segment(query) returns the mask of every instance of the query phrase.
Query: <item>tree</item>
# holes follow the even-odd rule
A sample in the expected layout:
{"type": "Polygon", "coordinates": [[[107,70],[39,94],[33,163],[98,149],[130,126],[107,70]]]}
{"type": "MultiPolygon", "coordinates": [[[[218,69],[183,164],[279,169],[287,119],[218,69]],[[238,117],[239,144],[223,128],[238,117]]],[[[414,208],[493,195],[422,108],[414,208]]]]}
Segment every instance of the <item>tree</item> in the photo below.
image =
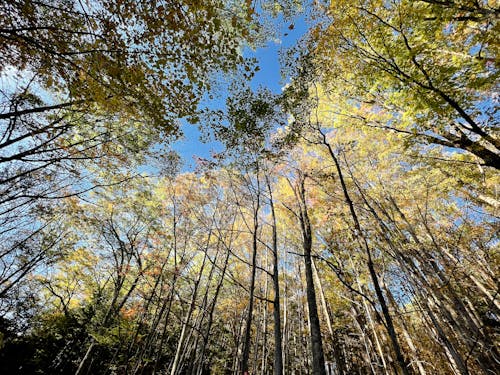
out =
{"type": "Polygon", "coordinates": [[[193,122],[197,121],[197,105],[204,92],[210,88],[211,76],[217,73],[228,73],[245,62],[240,52],[242,43],[253,41],[255,35],[250,4],[213,1],[201,4],[190,2],[167,3],[160,1],[53,1],[49,2],[17,0],[0,5],[0,50],[4,58],[0,64],[2,102],[0,117],[0,219],[4,280],[11,288],[36,264],[41,264],[50,258],[47,243],[33,256],[25,250],[27,241],[42,242],[49,215],[58,199],[73,196],[83,196],[93,188],[123,183],[136,174],[140,164],[168,163],[176,157],[170,153],[151,152],[153,147],[180,136],[179,119],[188,117],[193,122]],[[19,266],[18,257],[32,258],[19,266]]]}
{"type": "Polygon", "coordinates": [[[0,49],[16,64],[0,65],[5,72],[23,71],[17,86],[5,84],[4,136],[0,140],[0,162],[4,167],[0,190],[0,285],[0,373],[186,374],[227,373],[421,375],[492,374],[497,368],[500,306],[498,298],[498,172],[493,83],[486,80],[497,78],[495,31],[499,11],[484,1],[370,1],[314,3],[315,11],[325,11],[310,32],[306,43],[291,51],[290,82],[279,95],[265,88],[254,90],[238,78],[251,76],[252,67],[242,65],[229,86],[225,109],[194,110],[214,67],[227,61],[221,72],[241,64],[240,54],[202,43],[220,41],[236,47],[257,35],[251,22],[257,11],[282,12],[287,21],[297,2],[287,0],[263,4],[121,1],[84,3],[69,0],[49,3],[15,1],[1,6],[0,49]],[[201,158],[195,171],[181,171],[177,155],[164,154],[165,165],[151,164],[159,155],[159,139],[178,130],[160,122],[188,117],[195,123],[197,114],[225,148],[209,161],[201,158]],[[161,80],[181,76],[186,89],[169,91],[161,80]],[[137,171],[161,169],[164,175],[144,176],[137,171]],[[165,90],[136,93],[134,87],[165,90]],[[156,104],[172,109],[156,113],[156,104]],[[200,56],[181,48],[182,41],[200,56]],[[171,46],[174,55],[156,48],[171,46]],[[150,109],[141,101],[155,98],[150,109]],[[83,67],[91,76],[73,73],[83,67]]]}
{"type": "Polygon", "coordinates": [[[303,238],[303,254],[305,267],[306,281],[306,288],[309,316],[309,320],[311,335],[312,367],[313,375],[319,375],[326,374],[321,331],[320,329],[315,288],[313,279],[312,260],[312,229],[309,217],[306,198],[305,181],[305,175],[299,174],[297,185],[295,188],[296,199],[299,207],[298,216],[303,238]]]}
{"type": "Polygon", "coordinates": [[[334,111],[340,116],[355,119],[358,126],[370,126],[400,133],[412,144],[443,146],[473,155],[472,161],[478,161],[487,167],[500,168],[499,147],[495,114],[494,83],[499,73],[495,57],[498,51],[493,36],[496,32],[499,10],[485,2],[396,1],[392,2],[372,1],[353,2],[335,1],[320,10],[327,14],[327,20],[311,33],[312,57],[320,79],[336,104],[334,111]]]}

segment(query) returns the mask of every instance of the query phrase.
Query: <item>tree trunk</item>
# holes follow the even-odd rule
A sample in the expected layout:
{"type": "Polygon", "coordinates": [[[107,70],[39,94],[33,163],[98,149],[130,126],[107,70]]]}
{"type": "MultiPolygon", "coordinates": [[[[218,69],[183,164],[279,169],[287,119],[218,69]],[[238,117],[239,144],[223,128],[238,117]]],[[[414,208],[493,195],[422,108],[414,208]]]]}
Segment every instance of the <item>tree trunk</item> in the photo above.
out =
{"type": "Polygon", "coordinates": [[[252,240],[252,250],[251,273],[251,277],[249,291],[249,301],[243,345],[243,349],[240,372],[244,375],[248,375],[249,371],[249,358],[251,343],[251,329],[254,305],[254,294],[256,274],[256,265],[258,245],[259,216],[260,204],[260,195],[259,176],[257,171],[257,185],[256,200],[254,208],[253,217],[252,240]]]}
{"type": "Polygon", "coordinates": [[[181,355],[188,326],[189,326],[191,318],[195,308],[199,285],[200,284],[206,262],[209,245],[212,233],[211,230],[208,235],[207,243],[204,254],[203,260],[195,283],[191,300],[188,312],[184,322],[183,323],[180,336],[178,342],[174,359],[170,373],[172,375],[176,375],[178,371],[179,366],[181,363],[181,355]]]}
{"type": "Polygon", "coordinates": [[[318,129],[323,139],[323,143],[327,148],[330,155],[335,165],[341,185],[345,200],[348,205],[354,224],[354,237],[360,240],[360,244],[364,249],[367,256],[367,265],[376,295],[381,307],[386,324],[386,326],[398,363],[403,375],[410,375],[410,370],[408,367],[407,362],[403,355],[390,313],[384,296],[380,286],[379,280],[374,265],[371,251],[367,240],[361,229],[361,226],[352,201],[347,188],[339,162],[331,146],[327,141],[325,134],[319,129],[318,129]]]}
{"type": "Polygon", "coordinates": [[[307,206],[305,192],[304,176],[300,176],[296,192],[300,207],[299,214],[299,218],[302,232],[303,242],[303,254],[305,267],[306,285],[306,291],[309,313],[310,333],[312,356],[312,371],[313,375],[326,375],[323,347],[317,306],[312,267],[312,230],[307,210],[307,206]]]}
{"type": "Polygon", "coordinates": [[[325,296],[322,284],[320,279],[318,273],[314,260],[312,260],[312,265],[313,273],[317,287],[318,287],[321,304],[325,318],[332,342],[337,372],[338,373],[334,375],[343,375],[346,373],[345,364],[345,360],[342,355],[341,347],[338,336],[334,331],[332,327],[332,323],[325,296]]]}
{"type": "Polygon", "coordinates": [[[280,305],[279,267],[277,236],[277,230],[276,217],[271,185],[268,177],[266,174],[266,181],[268,189],[272,223],[272,242],[273,264],[273,272],[272,276],[274,292],[273,308],[274,328],[274,344],[275,348],[274,355],[274,375],[283,375],[284,370],[283,365],[282,333],[281,330],[280,305]]]}

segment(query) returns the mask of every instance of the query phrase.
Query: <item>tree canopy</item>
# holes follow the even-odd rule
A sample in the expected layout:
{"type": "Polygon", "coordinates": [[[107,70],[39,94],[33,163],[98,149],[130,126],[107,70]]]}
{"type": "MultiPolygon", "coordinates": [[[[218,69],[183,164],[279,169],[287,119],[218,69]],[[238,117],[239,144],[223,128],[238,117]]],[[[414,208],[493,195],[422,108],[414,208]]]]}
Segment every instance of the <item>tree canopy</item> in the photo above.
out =
{"type": "Polygon", "coordinates": [[[498,372],[500,327],[499,268],[500,151],[498,113],[498,38],[500,9],[494,1],[444,0],[266,1],[18,0],[0,3],[0,275],[0,374],[180,374],[447,375],[492,374],[498,372]],[[176,150],[176,141],[197,125],[206,141],[215,146],[211,156],[200,156],[194,169],[182,163],[192,156],[176,150]],[[280,40],[281,81],[268,75],[259,87],[252,79],[267,62],[258,55],[280,40]],[[298,29],[304,34],[291,44],[289,34],[298,29]]]}

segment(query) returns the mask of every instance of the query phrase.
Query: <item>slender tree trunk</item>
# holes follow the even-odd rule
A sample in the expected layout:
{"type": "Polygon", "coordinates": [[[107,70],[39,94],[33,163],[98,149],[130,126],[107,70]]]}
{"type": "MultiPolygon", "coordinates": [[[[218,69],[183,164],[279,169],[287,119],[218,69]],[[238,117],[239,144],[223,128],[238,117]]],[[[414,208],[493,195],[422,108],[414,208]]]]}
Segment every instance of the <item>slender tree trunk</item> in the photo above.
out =
{"type": "Polygon", "coordinates": [[[191,300],[188,312],[182,326],[181,333],[179,338],[175,355],[172,365],[170,373],[172,375],[176,375],[179,367],[181,363],[181,355],[187,330],[193,313],[196,305],[196,300],[198,292],[199,284],[200,284],[207,258],[208,248],[212,232],[210,231],[208,235],[207,245],[206,246],[202,263],[195,283],[191,300]]]}
{"type": "Polygon", "coordinates": [[[272,242],[273,264],[273,272],[272,276],[274,292],[273,308],[274,328],[274,344],[275,348],[274,355],[274,375],[283,375],[284,368],[283,367],[283,360],[282,337],[281,327],[280,306],[279,266],[277,236],[277,227],[275,210],[271,186],[268,176],[266,174],[266,181],[268,189],[272,223],[272,242]]]}
{"type": "Polygon", "coordinates": [[[317,306],[312,267],[312,230],[307,210],[307,206],[305,194],[305,189],[304,176],[300,176],[297,188],[297,196],[300,208],[299,212],[299,216],[303,239],[303,254],[305,267],[306,285],[306,292],[308,305],[311,340],[311,346],[313,362],[312,363],[312,371],[313,375],[326,375],[324,355],[320,325],[317,306]]]}
{"type": "MultiPolygon", "coordinates": [[[[362,338],[363,343],[365,351],[362,355],[363,364],[368,365],[369,363],[371,374],[375,375],[378,373],[374,367],[374,363],[378,362],[376,356],[374,361],[372,359],[372,355],[375,354],[373,349],[373,344],[369,336],[365,331],[366,330],[366,326],[365,322],[359,322],[359,317],[368,315],[367,314],[363,315],[357,308],[356,304],[352,304],[351,313],[353,320],[355,323],[362,338]]],[[[360,372],[362,367],[361,367],[357,361],[356,364],[360,372]]],[[[357,353],[353,354],[357,357],[357,353]]],[[[364,304],[367,302],[363,300],[364,304]]],[[[371,319],[371,315],[369,318],[371,319]]],[[[384,367],[385,370],[385,364],[384,367]]]]}
{"type": "MultiPolygon", "coordinates": [[[[404,319],[401,319],[401,328],[404,336],[409,348],[412,352],[414,357],[414,361],[416,364],[419,371],[420,375],[426,375],[426,372],[419,357],[418,351],[409,333],[405,323],[404,319]]],[[[399,317],[401,316],[398,305],[392,293],[389,288],[384,285],[384,289],[390,303],[393,309],[399,317]]]]}
{"type": "Polygon", "coordinates": [[[207,347],[209,343],[211,329],[212,327],[215,308],[222,286],[227,268],[228,263],[229,259],[230,252],[228,249],[221,272],[220,278],[215,291],[214,296],[210,305],[210,309],[209,314],[207,325],[203,339],[203,342],[201,350],[200,359],[197,375],[201,375],[205,357],[205,352],[207,347]]]}
{"type": "MultiPolygon", "coordinates": [[[[385,356],[379,338],[373,318],[367,301],[363,297],[362,302],[366,317],[369,323],[377,351],[378,351],[380,360],[382,364],[384,374],[389,375],[385,356]]],[[[356,272],[356,282],[360,291],[363,291],[363,289],[356,272]]],[[[354,264],[351,257],[350,258],[351,265],[354,269],[354,264]]]]}
{"type": "MultiPolygon", "coordinates": [[[[118,254],[114,254],[117,263],[116,274],[116,279],[112,299],[104,317],[100,325],[99,332],[108,327],[113,317],[117,314],[127,301],[135,288],[139,279],[142,275],[142,271],[137,275],[128,290],[118,303],[125,281],[124,269],[129,267],[132,258],[123,246],[120,246],[118,254]]],[[[93,359],[94,361],[93,354],[98,346],[94,337],[91,337],[91,342],[84,356],[80,362],[74,375],[80,375],[90,371],[93,359]]],[[[119,238],[115,231],[114,234],[119,238]]]]}
{"type": "MultiPolygon", "coordinates": [[[[282,333],[283,341],[282,339],[283,346],[282,350],[283,350],[282,362],[283,366],[283,372],[290,371],[289,358],[288,352],[289,350],[289,340],[290,334],[289,336],[288,311],[288,279],[286,276],[284,279],[284,287],[283,310],[283,328],[282,333]]],[[[287,260],[285,251],[285,264],[287,260]]]]}
{"type": "MultiPolygon", "coordinates": [[[[262,329],[262,333],[263,337],[262,336],[261,355],[261,374],[264,375],[267,373],[267,361],[268,355],[267,340],[268,308],[268,304],[267,300],[268,296],[269,292],[269,282],[266,276],[265,282],[264,293],[264,297],[266,300],[262,301],[263,307],[262,329]]],[[[268,269],[268,253],[266,252],[264,269],[268,269]]],[[[256,345],[256,357],[258,352],[258,345],[256,345]]],[[[255,373],[257,373],[257,362],[255,368],[255,373]]]]}
{"type": "Polygon", "coordinates": [[[252,341],[253,351],[252,353],[253,355],[252,364],[248,367],[253,369],[253,374],[258,374],[260,368],[258,359],[260,347],[260,340],[262,332],[263,325],[262,316],[263,305],[261,300],[258,304],[256,318],[255,316],[254,322],[256,329],[256,333],[254,338],[252,341]]]}
{"type": "Polygon", "coordinates": [[[256,274],[258,242],[260,200],[260,193],[259,174],[257,170],[257,184],[256,199],[254,207],[253,216],[252,241],[251,277],[249,291],[249,305],[247,315],[243,345],[243,350],[241,364],[241,374],[246,375],[249,373],[249,358],[251,343],[251,329],[254,305],[254,295],[256,274]]]}
{"type": "Polygon", "coordinates": [[[249,367],[248,365],[251,343],[251,328],[253,315],[254,303],[254,292],[255,288],[256,268],[257,246],[257,232],[255,231],[253,235],[254,239],[253,242],[251,270],[251,277],[249,291],[249,304],[247,314],[244,337],[242,358],[241,365],[241,374],[247,375],[249,371],[249,367]]]}
{"type": "MultiPolygon", "coordinates": [[[[431,307],[433,304],[431,296],[439,302],[438,305],[442,313],[446,316],[448,321],[452,322],[454,320],[450,313],[442,304],[441,300],[445,299],[439,290],[438,297],[434,296],[435,290],[432,288],[423,272],[415,263],[414,259],[407,256],[398,250],[388,235],[384,235],[383,237],[393,251],[402,268],[408,270],[410,277],[414,279],[418,289],[421,283],[427,291],[427,296],[420,296],[426,308],[422,310],[427,312],[440,342],[444,346],[446,356],[455,372],[464,375],[468,374],[467,368],[461,356],[450,341],[438,320],[434,314],[431,307]]],[[[412,227],[398,206],[393,198],[389,196],[389,200],[408,226],[408,230],[416,244],[421,244],[417,236],[412,227]]],[[[381,228],[382,232],[386,234],[390,231],[369,203],[359,186],[357,187],[370,211],[377,220],[381,228]]],[[[420,259],[421,264],[427,264],[426,259],[421,259],[421,255],[419,251],[415,256],[420,259]]],[[[424,246],[421,251],[425,251],[424,246]]],[[[422,294],[422,291],[417,294],[422,294]]]]}
{"type": "Polygon", "coordinates": [[[297,317],[298,321],[298,329],[293,330],[294,336],[294,355],[295,363],[299,362],[299,373],[309,375],[312,366],[311,357],[312,357],[311,340],[306,338],[301,332],[310,332],[311,330],[310,326],[309,311],[307,300],[307,295],[305,298],[302,296],[306,295],[306,287],[304,284],[304,279],[301,264],[297,262],[297,281],[301,288],[299,296],[301,302],[297,317]],[[298,345],[297,342],[299,340],[301,352],[298,353],[296,349],[298,345]],[[297,358],[305,358],[301,361],[297,361],[297,358]],[[307,324],[307,329],[304,325],[305,321],[307,324]]]}
{"type": "Polygon", "coordinates": [[[332,342],[333,350],[335,358],[337,373],[336,375],[344,375],[346,372],[345,365],[345,361],[342,355],[341,348],[339,341],[338,335],[334,331],[332,327],[331,317],[326,300],[323,288],[314,260],[312,260],[312,265],[313,273],[317,287],[318,287],[321,304],[325,318],[332,342]]]}
{"type": "Polygon", "coordinates": [[[433,303],[430,300],[425,302],[427,305],[427,312],[442,344],[445,346],[448,357],[453,368],[457,370],[460,375],[469,375],[469,372],[461,356],[450,341],[445,333],[438,320],[435,316],[432,310],[432,306],[429,306],[429,303],[433,303]]]}
{"type": "Polygon", "coordinates": [[[345,200],[348,205],[354,224],[354,236],[361,240],[362,246],[364,247],[367,257],[367,265],[376,295],[381,307],[386,324],[386,326],[398,363],[403,375],[410,375],[410,370],[408,367],[407,362],[403,355],[390,313],[384,296],[380,286],[379,280],[373,262],[372,253],[366,238],[361,229],[361,226],[352,201],[348,192],[340,165],[340,164],[331,146],[327,141],[325,134],[319,128],[319,131],[322,136],[324,145],[326,146],[331,157],[334,162],[341,185],[345,200]]]}
{"type": "Polygon", "coordinates": [[[233,362],[231,370],[231,373],[236,374],[238,371],[238,366],[240,366],[240,362],[239,358],[241,358],[241,354],[240,347],[244,332],[244,325],[246,321],[244,312],[243,314],[242,312],[239,322],[237,336],[235,342],[235,349],[233,358],[233,362]]]}

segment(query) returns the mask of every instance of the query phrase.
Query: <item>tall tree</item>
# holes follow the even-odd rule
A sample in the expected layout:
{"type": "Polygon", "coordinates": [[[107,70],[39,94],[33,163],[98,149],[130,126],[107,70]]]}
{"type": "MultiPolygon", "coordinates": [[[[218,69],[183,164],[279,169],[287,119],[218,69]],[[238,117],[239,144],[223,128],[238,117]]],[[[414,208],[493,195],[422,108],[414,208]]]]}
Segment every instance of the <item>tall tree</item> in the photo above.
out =
{"type": "Polygon", "coordinates": [[[316,294],[313,276],[312,261],[312,249],[313,233],[308,211],[306,196],[305,182],[306,176],[300,172],[294,190],[299,208],[298,213],[298,217],[303,239],[303,252],[306,280],[306,289],[310,329],[310,335],[312,356],[313,360],[312,365],[312,371],[314,375],[321,375],[326,374],[322,339],[317,304],[316,294]]]}

